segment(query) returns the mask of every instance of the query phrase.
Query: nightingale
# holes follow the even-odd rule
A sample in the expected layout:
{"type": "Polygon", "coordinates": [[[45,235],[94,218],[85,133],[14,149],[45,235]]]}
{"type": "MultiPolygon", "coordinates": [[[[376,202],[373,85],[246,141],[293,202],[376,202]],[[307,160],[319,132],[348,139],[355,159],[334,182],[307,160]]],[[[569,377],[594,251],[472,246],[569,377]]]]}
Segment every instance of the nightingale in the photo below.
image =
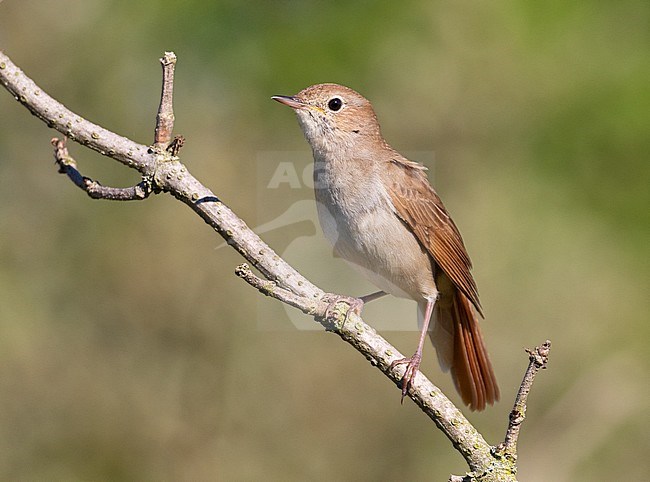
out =
{"type": "Polygon", "coordinates": [[[358,299],[355,308],[386,293],[417,301],[421,334],[414,356],[394,361],[391,366],[407,365],[401,381],[402,401],[421,364],[423,346],[428,334],[434,346],[442,369],[450,372],[464,403],[474,410],[482,410],[499,399],[499,389],[482,337],[477,314],[483,315],[476,284],[471,273],[472,266],[460,233],[426,175],[426,167],[401,155],[384,140],[377,117],[370,102],[357,92],[344,86],[329,83],[310,86],[293,96],[275,96],[271,98],[294,109],[303,132],[313,151],[315,196],[319,220],[325,236],[333,246],[335,252],[356,268],[382,291],[358,299]]]}

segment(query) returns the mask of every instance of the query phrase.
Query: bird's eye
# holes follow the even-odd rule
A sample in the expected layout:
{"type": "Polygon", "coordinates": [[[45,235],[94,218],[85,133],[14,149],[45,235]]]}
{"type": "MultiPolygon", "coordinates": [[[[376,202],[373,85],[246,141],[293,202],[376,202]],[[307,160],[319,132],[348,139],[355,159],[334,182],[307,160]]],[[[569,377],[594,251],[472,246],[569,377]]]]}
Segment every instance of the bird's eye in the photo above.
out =
{"type": "Polygon", "coordinates": [[[333,98],[328,101],[328,107],[330,110],[335,112],[340,110],[343,104],[343,102],[340,98],[336,97],[333,98]]]}

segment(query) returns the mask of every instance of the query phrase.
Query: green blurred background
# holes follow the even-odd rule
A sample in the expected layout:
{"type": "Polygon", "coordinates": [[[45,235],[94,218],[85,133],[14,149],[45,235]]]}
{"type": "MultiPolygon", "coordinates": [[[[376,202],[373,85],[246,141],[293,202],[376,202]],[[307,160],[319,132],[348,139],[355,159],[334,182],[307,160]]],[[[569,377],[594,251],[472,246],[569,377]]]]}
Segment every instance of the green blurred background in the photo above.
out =
{"type": "MultiPolygon", "coordinates": [[[[270,100],[272,94],[291,94],[310,84],[329,81],[347,84],[373,100],[387,138],[399,151],[432,152],[431,176],[461,230],[473,260],[487,318],[483,326],[502,391],[502,403],[470,418],[491,444],[502,440],[508,412],[527,361],[522,348],[553,340],[552,361],[535,385],[520,442],[521,481],[588,481],[643,480],[649,469],[648,373],[650,130],[650,4],[641,1],[371,2],[315,2],[6,0],[0,4],[0,47],[45,90],[84,117],[142,143],[151,143],[160,85],[159,58],[166,49],[177,53],[175,131],[188,139],[181,156],[187,167],[253,227],[269,221],[269,213],[281,214],[293,201],[276,197],[270,207],[258,180],[260,153],[291,151],[309,163],[310,153],[291,112],[270,100]]],[[[442,434],[409,401],[400,407],[398,390],[334,334],[283,327],[270,330],[260,319],[285,316],[276,301],[264,299],[232,274],[241,259],[231,249],[215,249],[222,241],[184,205],[165,195],[130,204],[92,201],[56,172],[48,142],[55,135],[4,91],[0,93],[0,480],[443,480],[467,467],[442,434]]],[[[278,251],[300,233],[312,236],[290,261],[325,290],[361,295],[371,288],[329,252],[320,230],[274,230],[267,239],[278,251]]],[[[368,306],[364,314],[369,323],[398,315],[406,329],[383,334],[406,354],[415,349],[415,307],[385,298],[368,306]]],[[[134,172],[74,144],[70,147],[83,173],[111,186],[137,183],[134,172]]],[[[457,402],[449,377],[441,373],[428,346],[423,370],[457,402]]]]}

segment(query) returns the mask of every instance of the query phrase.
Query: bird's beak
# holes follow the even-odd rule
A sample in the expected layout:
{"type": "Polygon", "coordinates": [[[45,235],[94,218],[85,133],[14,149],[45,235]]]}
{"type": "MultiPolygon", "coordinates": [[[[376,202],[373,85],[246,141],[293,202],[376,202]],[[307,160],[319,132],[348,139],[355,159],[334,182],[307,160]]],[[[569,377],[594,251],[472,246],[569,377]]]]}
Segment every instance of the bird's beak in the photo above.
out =
{"type": "Polygon", "coordinates": [[[293,109],[297,109],[306,108],[307,104],[292,96],[283,96],[277,95],[279,96],[273,96],[272,99],[278,102],[288,106],[293,109]]]}

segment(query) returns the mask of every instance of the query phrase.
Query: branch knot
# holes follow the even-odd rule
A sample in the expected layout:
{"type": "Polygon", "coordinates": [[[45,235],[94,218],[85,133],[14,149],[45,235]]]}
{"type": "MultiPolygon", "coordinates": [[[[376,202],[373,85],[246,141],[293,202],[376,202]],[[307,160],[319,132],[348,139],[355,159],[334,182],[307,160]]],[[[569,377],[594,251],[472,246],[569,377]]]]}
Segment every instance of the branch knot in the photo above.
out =
{"type": "Polygon", "coordinates": [[[534,349],[526,349],[526,351],[529,355],[530,362],[534,363],[538,369],[546,369],[551,346],[551,340],[546,340],[543,344],[539,346],[534,349]]]}

